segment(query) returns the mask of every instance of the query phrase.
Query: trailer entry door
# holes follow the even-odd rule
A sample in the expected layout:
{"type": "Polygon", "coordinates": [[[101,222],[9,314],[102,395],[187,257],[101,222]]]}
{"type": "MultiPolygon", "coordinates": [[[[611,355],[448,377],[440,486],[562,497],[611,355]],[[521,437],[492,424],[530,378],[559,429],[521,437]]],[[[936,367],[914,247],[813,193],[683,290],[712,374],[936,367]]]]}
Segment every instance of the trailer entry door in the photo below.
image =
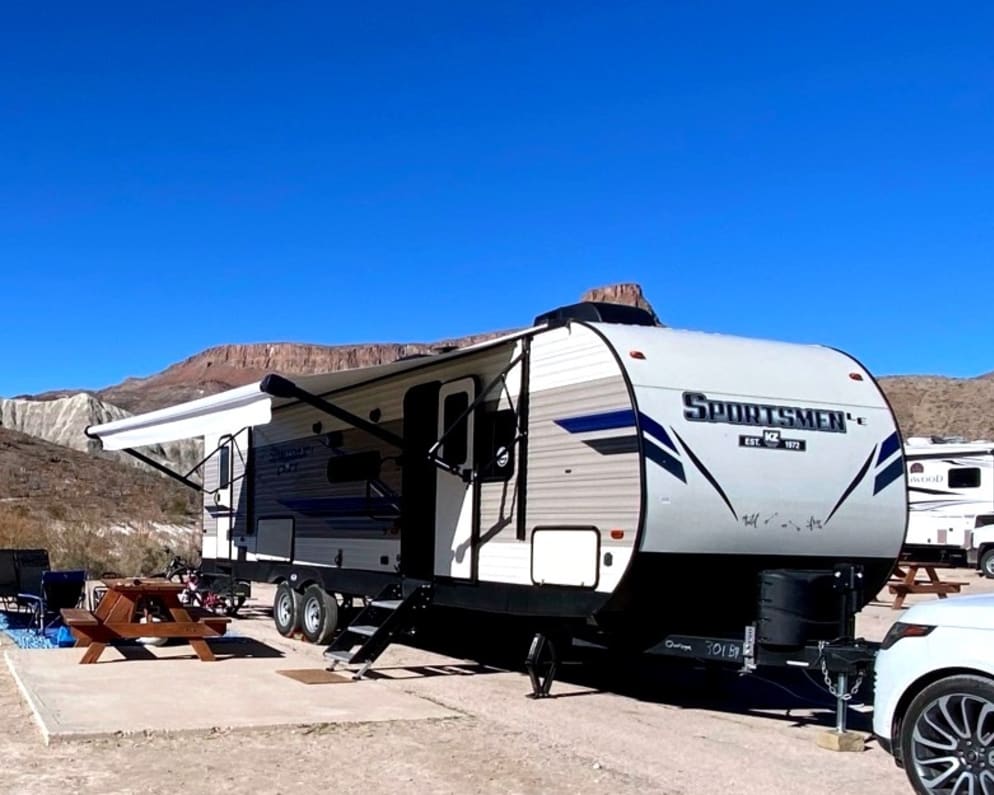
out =
{"type": "MultiPolygon", "coordinates": [[[[434,572],[436,576],[462,578],[471,578],[473,570],[472,534],[474,513],[474,487],[456,472],[439,469],[437,473],[436,493],[435,540],[434,572]]],[[[462,416],[476,399],[476,383],[474,378],[463,378],[441,385],[438,401],[438,438],[445,439],[437,455],[449,466],[463,470],[472,469],[474,458],[474,411],[462,416]]]]}
{"type": "Polygon", "coordinates": [[[234,443],[231,435],[220,438],[219,446],[215,453],[217,470],[216,487],[205,496],[205,507],[212,520],[204,523],[204,535],[202,547],[202,557],[209,559],[226,559],[231,557],[231,533],[235,508],[233,483],[234,479],[234,443]]]}

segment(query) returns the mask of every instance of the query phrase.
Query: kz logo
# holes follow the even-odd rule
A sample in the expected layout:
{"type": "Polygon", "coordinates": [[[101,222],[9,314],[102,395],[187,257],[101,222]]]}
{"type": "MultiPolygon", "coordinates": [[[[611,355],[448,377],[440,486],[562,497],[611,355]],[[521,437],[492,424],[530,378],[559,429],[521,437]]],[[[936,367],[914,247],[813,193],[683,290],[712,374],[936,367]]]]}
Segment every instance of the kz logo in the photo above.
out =
{"type": "Polygon", "coordinates": [[[799,439],[789,439],[783,438],[780,429],[764,429],[761,436],[753,435],[743,435],[739,437],[739,446],[758,449],[766,449],[787,450],[801,452],[806,451],[806,441],[799,439]]]}

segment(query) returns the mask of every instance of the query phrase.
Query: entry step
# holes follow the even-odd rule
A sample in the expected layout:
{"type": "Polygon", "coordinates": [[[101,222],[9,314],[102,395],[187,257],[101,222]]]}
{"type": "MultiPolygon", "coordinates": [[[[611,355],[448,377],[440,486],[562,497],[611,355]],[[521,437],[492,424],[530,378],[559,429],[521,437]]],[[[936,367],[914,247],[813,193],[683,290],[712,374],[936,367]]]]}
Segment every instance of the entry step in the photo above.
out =
{"type": "Polygon", "coordinates": [[[395,610],[402,604],[403,600],[396,599],[394,600],[375,600],[371,602],[371,606],[381,608],[392,610],[395,610]]]}
{"type": "Polygon", "coordinates": [[[378,628],[377,626],[367,625],[351,625],[347,627],[347,631],[366,636],[372,636],[378,628]]]}

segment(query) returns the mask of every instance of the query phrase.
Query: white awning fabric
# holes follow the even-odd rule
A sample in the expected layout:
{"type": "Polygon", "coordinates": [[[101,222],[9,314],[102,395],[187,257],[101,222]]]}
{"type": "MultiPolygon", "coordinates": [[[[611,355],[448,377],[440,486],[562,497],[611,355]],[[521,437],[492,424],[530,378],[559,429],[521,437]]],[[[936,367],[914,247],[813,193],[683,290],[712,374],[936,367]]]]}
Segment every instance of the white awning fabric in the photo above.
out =
{"type": "Polygon", "coordinates": [[[146,413],[86,428],[87,435],[99,439],[104,450],[120,450],[203,436],[207,434],[234,432],[241,428],[265,424],[271,420],[271,397],[260,390],[260,381],[211,396],[146,413]]]}
{"type": "MultiPolygon", "coordinates": [[[[294,401],[274,397],[262,391],[260,381],[214,395],[146,413],[86,428],[87,436],[99,439],[104,450],[120,450],[215,434],[234,433],[243,428],[267,424],[271,419],[273,409],[294,401]]],[[[534,332],[530,329],[433,356],[401,360],[386,364],[308,376],[289,376],[290,380],[306,391],[316,395],[323,395],[430,363],[509,343],[534,332]]]]}

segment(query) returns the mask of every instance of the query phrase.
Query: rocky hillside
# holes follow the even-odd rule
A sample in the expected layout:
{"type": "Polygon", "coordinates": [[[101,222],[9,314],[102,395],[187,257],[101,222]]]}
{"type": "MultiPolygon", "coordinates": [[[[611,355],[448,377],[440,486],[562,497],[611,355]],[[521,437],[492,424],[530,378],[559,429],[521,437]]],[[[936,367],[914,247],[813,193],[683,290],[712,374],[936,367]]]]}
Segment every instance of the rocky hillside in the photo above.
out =
{"type": "Polygon", "coordinates": [[[971,440],[983,439],[994,440],[994,373],[974,378],[958,379],[935,376],[907,376],[881,378],[881,385],[891,401],[905,436],[961,436],[971,440]]]}
{"type": "Polygon", "coordinates": [[[170,479],[111,460],[64,447],[20,432],[0,428],[0,503],[4,516],[14,514],[45,520],[93,521],[102,524],[144,521],[192,525],[196,522],[195,493],[170,479]]]}
{"type": "MultiPolygon", "coordinates": [[[[101,451],[99,443],[85,435],[86,426],[114,421],[128,416],[129,412],[85,392],[70,396],[46,400],[28,399],[0,399],[0,427],[25,434],[59,446],[115,460],[128,465],[144,468],[144,465],[124,453],[101,451]]],[[[199,442],[185,441],[161,446],[151,447],[143,451],[152,458],[184,472],[189,471],[198,461],[203,447],[199,442]]]]}

